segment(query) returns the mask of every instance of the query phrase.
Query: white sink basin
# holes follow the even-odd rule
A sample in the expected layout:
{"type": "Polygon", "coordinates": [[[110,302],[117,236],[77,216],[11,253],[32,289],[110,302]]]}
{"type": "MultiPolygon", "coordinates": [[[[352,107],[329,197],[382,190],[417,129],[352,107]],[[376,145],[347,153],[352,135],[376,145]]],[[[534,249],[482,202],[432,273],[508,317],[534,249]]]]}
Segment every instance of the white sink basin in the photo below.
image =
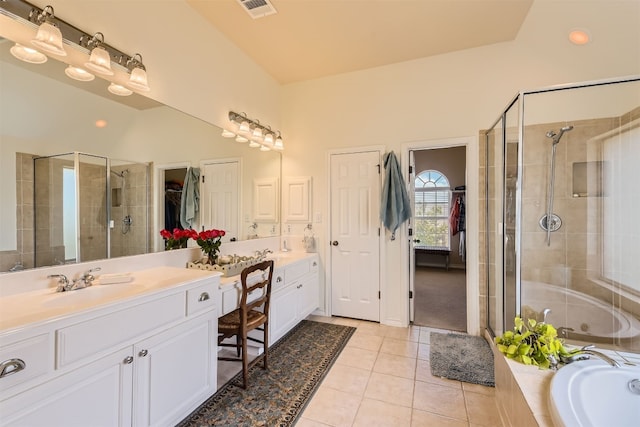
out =
{"type": "Polygon", "coordinates": [[[640,421],[640,366],[633,366],[623,365],[619,368],[613,367],[601,360],[593,359],[584,361],[579,361],[563,367],[554,375],[551,382],[550,403],[551,415],[556,426],[580,426],[589,427],[608,426],[625,427],[638,426],[640,421]]]}

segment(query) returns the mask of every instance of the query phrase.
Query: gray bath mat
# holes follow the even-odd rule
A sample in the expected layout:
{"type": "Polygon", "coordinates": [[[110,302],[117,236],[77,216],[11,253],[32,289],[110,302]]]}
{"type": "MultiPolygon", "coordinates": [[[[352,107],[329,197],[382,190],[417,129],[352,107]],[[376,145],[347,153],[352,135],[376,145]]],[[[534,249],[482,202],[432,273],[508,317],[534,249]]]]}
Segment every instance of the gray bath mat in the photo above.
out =
{"type": "Polygon", "coordinates": [[[465,382],[495,387],[493,355],[488,343],[481,337],[462,334],[446,334],[431,332],[430,341],[430,362],[432,375],[465,382]]]}

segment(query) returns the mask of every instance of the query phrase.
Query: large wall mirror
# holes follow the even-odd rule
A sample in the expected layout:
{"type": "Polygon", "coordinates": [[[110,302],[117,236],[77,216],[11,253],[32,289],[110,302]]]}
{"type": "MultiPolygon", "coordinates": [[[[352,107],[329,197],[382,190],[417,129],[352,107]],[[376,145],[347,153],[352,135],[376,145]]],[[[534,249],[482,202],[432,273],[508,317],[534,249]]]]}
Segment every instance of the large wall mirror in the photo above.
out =
{"type": "Polygon", "coordinates": [[[231,184],[221,181],[209,186],[207,205],[201,203],[199,216],[193,227],[233,228],[226,239],[237,240],[280,235],[279,208],[279,187],[281,180],[281,154],[276,151],[262,151],[223,137],[220,128],[139,95],[119,97],[106,91],[107,82],[98,78],[93,82],[77,82],[65,77],[65,65],[52,59],[41,65],[26,64],[13,58],[8,51],[14,43],[3,38],[0,42],[0,126],[0,272],[163,250],[159,229],[171,226],[186,171],[189,166],[212,172],[233,170],[235,174],[231,184]],[[273,214],[265,220],[261,214],[265,201],[254,194],[266,182],[274,186],[273,214]],[[217,218],[224,218],[225,224],[216,224],[217,218]]]}

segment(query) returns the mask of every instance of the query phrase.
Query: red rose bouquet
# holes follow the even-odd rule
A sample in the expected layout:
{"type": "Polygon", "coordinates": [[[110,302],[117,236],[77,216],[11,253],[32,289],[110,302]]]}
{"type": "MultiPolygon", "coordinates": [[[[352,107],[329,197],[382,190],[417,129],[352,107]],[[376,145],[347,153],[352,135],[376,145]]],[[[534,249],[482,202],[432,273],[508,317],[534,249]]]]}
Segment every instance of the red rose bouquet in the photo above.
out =
{"type": "Polygon", "coordinates": [[[186,248],[187,240],[192,237],[195,231],[190,229],[184,229],[174,228],[173,233],[165,229],[160,231],[160,235],[165,239],[165,250],[170,250],[175,249],[186,248]]]}
{"type": "Polygon", "coordinates": [[[221,239],[225,234],[225,230],[210,229],[212,230],[205,230],[198,233],[193,237],[202,250],[207,256],[207,264],[216,264],[221,243],[221,239]]]}

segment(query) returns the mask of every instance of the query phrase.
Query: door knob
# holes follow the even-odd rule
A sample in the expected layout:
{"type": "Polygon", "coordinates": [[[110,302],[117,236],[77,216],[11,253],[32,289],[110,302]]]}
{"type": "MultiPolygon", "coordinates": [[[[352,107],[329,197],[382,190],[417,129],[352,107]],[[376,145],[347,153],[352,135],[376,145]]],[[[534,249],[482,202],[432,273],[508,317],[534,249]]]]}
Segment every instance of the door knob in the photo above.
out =
{"type": "Polygon", "coordinates": [[[414,239],[413,242],[416,243],[420,243],[420,240],[418,239],[414,239]]]}
{"type": "Polygon", "coordinates": [[[330,243],[334,246],[338,246],[339,242],[337,241],[333,241],[330,243]]]}

